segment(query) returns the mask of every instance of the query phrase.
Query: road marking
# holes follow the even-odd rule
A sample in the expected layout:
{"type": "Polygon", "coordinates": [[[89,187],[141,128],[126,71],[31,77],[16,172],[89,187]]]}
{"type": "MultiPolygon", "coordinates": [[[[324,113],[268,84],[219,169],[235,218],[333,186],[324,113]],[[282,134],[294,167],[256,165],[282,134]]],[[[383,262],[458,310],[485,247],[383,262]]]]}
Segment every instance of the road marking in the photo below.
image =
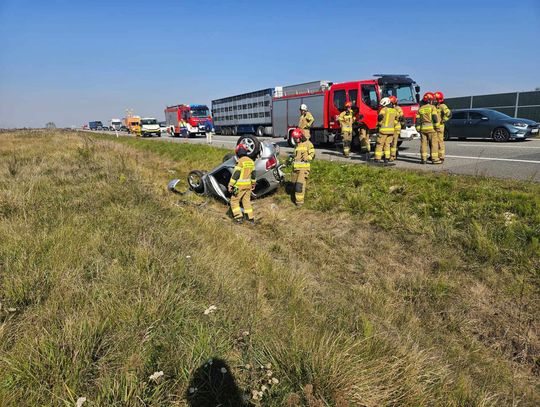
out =
{"type": "MultiPolygon", "coordinates": [[[[451,158],[456,158],[476,160],[495,161],[512,162],[516,162],[534,164],[540,164],[540,161],[532,160],[510,159],[503,158],[483,157],[460,156],[452,155],[447,155],[444,157],[451,158]]],[[[418,157],[421,155],[418,153],[404,153],[400,152],[399,155],[406,156],[411,156],[418,157]]]]}
{"type": "Polygon", "coordinates": [[[502,148],[523,149],[540,149],[540,146],[536,147],[537,146],[530,146],[526,147],[524,146],[516,146],[502,145],[498,146],[494,145],[471,144],[467,144],[463,143],[464,144],[457,144],[458,146],[473,147],[483,147],[498,148],[502,148]]]}

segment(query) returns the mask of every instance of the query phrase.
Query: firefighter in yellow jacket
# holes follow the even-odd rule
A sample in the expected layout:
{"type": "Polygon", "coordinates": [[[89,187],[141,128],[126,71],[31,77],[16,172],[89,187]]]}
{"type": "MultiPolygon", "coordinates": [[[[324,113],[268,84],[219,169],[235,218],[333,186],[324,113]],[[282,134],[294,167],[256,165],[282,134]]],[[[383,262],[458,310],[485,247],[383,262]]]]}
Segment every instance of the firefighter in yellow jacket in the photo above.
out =
{"type": "Polygon", "coordinates": [[[380,102],[381,108],[378,117],[378,134],[374,157],[374,161],[377,163],[383,162],[383,153],[385,164],[390,158],[390,144],[391,144],[395,129],[397,114],[396,110],[388,97],[383,97],[380,102]]]}
{"type": "Polygon", "coordinates": [[[251,192],[255,187],[255,165],[253,160],[248,157],[248,148],[243,144],[239,144],[235,151],[238,158],[228,185],[228,190],[231,194],[230,205],[233,217],[236,222],[242,223],[244,217],[242,213],[241,204],[245,216],[249,222],[254,223],[253,209],[251,203],[251,192]]]}
{"type": "Polygon", "coordinates": [[[301,129],[294,129],[291,135],[296,143],[296,146],[293,155],[293,168],[292,181],[294,188],[294,201],[297,206],[300,206],[304,204],[306,185],[310,170],[310,164],[315,156],[315,150],[313,144],[308,140],[306,138],[301,129]]]}
{"type": "Polygon", "coordinates": [[[300,109],[300,114],[298,127],[303,131],[304,135],[308,141],[310,138],[310,129],[312,126],[315,120],[313,116],[308,110],[307,106],[305,104],[301,104],[300,109]]]}
{"type": "Polygon", "coordinates": [[[421,135],[421,163],[426,165],[428,156],[428,144],[431,151],[432,164],[441,164],[439,157],[437,136],[435,131],[435,127],[438,122],[438,115],[437,110],[433,104],[434,100],[434,95],[430,92],[426,92],[423,97],[423,103],[419,109],[416,116],[416,127],[421,135]]]}
{"type": "Polygon", "coordinates": [[[439,91],[434,93],[435,102],[435,106],[437,110],[438,114],[438,120],[439,122],[435,124],[435,129],[437,136],[438,147],[439,157],[440,161],[444,162],[445,156],[445,144],[444,139],[445,127],[445,123],[450,119],[452,115],[451,111],[448,107],[444,102],[444,94],[439,91]]]}
{"type": "Polygon", "coordinates": [[[399,138],[401,131],[404,118],[403,110],[401,108],[398,104],[397,96],[392,95],[389,98],[395,109],[397,113],[393,136],[390,148],[390,161],[395,161],[397,158],[398,146],[399,138]]]}
{"type": "Polygon", "coordinates": [[[341,132],[343,143],[343,154],[345,158],[350,158],[350,149],[352,140],[353,128],[353,124],[355,121],[355,116],[353,111],[351,102],[346,102],[345,104],[346,110],[341,113],[338,118],[341,128],[341,132]]]}

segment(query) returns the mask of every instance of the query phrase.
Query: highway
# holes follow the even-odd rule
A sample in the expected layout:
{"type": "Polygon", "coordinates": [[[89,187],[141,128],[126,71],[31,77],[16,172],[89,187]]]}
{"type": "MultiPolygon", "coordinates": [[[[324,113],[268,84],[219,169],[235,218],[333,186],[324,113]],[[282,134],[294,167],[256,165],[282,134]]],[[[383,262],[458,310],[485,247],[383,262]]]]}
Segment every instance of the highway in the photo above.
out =
{"type": "MultiPolygon", "coordinates": [[[[446,159],[443,165],[421,164],[419,156],[420,146],[419,140],[405,141],[399,151],[399,158],[396,163],[391,169],[407,168],[411,169],[501,178],[515,179],[540,182],[540,139],[534,138],[524,141],[516,142],[496,143],[490,140],[451,140],[446,142],[446,159]]],[[[340,161],[363,165],[370,164],[364,154],[353,154],[351,159],[344,159],[339,151],[334,146],[320,146],[316,148],[318,159],[326,159],[332,161],[340,161]]],[[[233,149],[238,137],[214,135],[212,145],[218,147],[223,147],[233,149]]],[[[161,138],[156,137],[152,140],[184,143],[206,143],[206,137],[186,138],[174,138],[164,135],[161,138]]],[[[283,152],[293,151],[283,139],[264,137],[263,140],[270,140],[278,144],[283,152]]],[[[133,137],[122,133],[122,136],[133,137]]]]}

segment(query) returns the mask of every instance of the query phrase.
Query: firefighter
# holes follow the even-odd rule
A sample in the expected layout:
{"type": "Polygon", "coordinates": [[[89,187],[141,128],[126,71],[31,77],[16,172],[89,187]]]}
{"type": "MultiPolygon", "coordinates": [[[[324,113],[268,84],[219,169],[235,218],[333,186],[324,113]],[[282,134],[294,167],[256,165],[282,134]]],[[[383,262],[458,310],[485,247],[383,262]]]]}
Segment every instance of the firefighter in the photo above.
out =
{"type": "Polygon", "coordinates": [[[428,144],[431,151],[431,159],[433,164],[442,164],[439,158],[437,137],[435,130],[435,126],[438,122],[438,115],[437,110],[433,104],[434,100],[434,95],[430,92],[424,93],[422,104],[417,113],[416,118],[416,126],[421,135],[421,163],[426,165],[428,156],[428,144]]]}
{"type": "Polygon", "coordinates": [[[303,205],[304,201],[306,185],[310,170],[310,162],[315,158],[315,150],[313,145],[305,136],[301,129],[294,129],[291,135],[296,142],[296,146],[293,155],[293,168],[292,181],[294,188],[294,201],[297,206],[303,205]]]}
{"type": "Polygon", "coordinates": [[[435,99],[435,106],[438,112],[438,122],[435,126],[435,130],[437,135],[439,158],[441,162],[444,162],[445,156],[445,145],[444,138],[445,128],[445,124],[452,116],[451,110],[448,107],[444,102],[444,94],[438,90],[434,95],[435,99]]]}
{"type": "Polygon", "coordinates": [[[393,106],[393,105],[388,97],[383,97],[380,102],[381,108],[378,115],[378,134],[374,157],[376,163],[383,162],[382,158],[384,152],[384,162],[387,163],[390,158],[390,146],[394,134],[397,115],[397,112],[393,106]]]}
{"type": "Polygon", "coordinates": [[[245,216],[249,222],[254,223],[253,209],[251,203],[251,192],[255,187],[256,182],[254,169],[255,167],[254,161],[248,157],[248,148],[243,144],[238,144],[235,150],[237,158],[237,162],[233,170],[233,173],[228,185],[228,190],[231,194],[230,205],[234,220],[238,223],[242,223],[244,217],[242,213],[241,204],[245,216]]]}
{"type": "Polygon", "coordinates": [[[350,149],[351,145],[353,128],[353,124],[355,120],[355,116],[353,111],[351,102],[346,102],[345,104],[346,110],[339,115],[338,120],[341,126],[341,132],[343,143],[343,154],[345,158],[350,158],[350,149]]]}
{"type": "Polygon", "coordinates": [[[371,150],[371,144],[368,132],[366,127],[362,126],[359,129],[359,138],[361,145],[361,150],[365,152],[368,156],[371,150]]]}
{"type": "Polygon", "coordinates": [[[391,144],[390,153],[390,161],[395,161],[397,158],[398,148],[398,144],[399,138],[404,120],[404,116],[403,111],[399,105],[398,106],[398,101],[396,96],[392,95],[389,98],[395,109],[397,113],[394,131],[394,133],[391,144]]]}
{"type": "Polygon", "coordinates": [[[298,127],[303,130],[302,131],[308,141],[310,138],[310,129],[314,122],[314,118],[310,112],[309,112],[307,107],[305,104],[301,104],[300,109],[300,115],[298,127]]]}

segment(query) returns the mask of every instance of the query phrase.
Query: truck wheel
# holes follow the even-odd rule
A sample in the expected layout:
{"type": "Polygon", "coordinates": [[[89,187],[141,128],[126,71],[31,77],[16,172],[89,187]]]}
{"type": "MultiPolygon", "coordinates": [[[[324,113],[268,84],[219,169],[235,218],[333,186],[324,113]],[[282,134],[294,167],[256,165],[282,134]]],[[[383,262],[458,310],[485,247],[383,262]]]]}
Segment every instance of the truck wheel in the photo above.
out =
{"type": "Polygon", "coordinates": [[[255,135],[258,137],[263,137],[264,135],[264,127],[262,126],[258,126],[256,130],[255,135]]]}
{"type": "Polygon", "coordinates": [[[188,175],[187,179],[189,187],[191,190],[197,193],[203,193],[204,191],[203,172],[198,170],[192,170],[188,175]]]}
{"type": "Polygon", "coordinates": [[[237,145],[242,143],[243,144],[248,148],[248,157],[252,159],[256,158],[260,151],[260,142],[256,136],[250,135],[243,135],[237,140],[237,145]]]}

